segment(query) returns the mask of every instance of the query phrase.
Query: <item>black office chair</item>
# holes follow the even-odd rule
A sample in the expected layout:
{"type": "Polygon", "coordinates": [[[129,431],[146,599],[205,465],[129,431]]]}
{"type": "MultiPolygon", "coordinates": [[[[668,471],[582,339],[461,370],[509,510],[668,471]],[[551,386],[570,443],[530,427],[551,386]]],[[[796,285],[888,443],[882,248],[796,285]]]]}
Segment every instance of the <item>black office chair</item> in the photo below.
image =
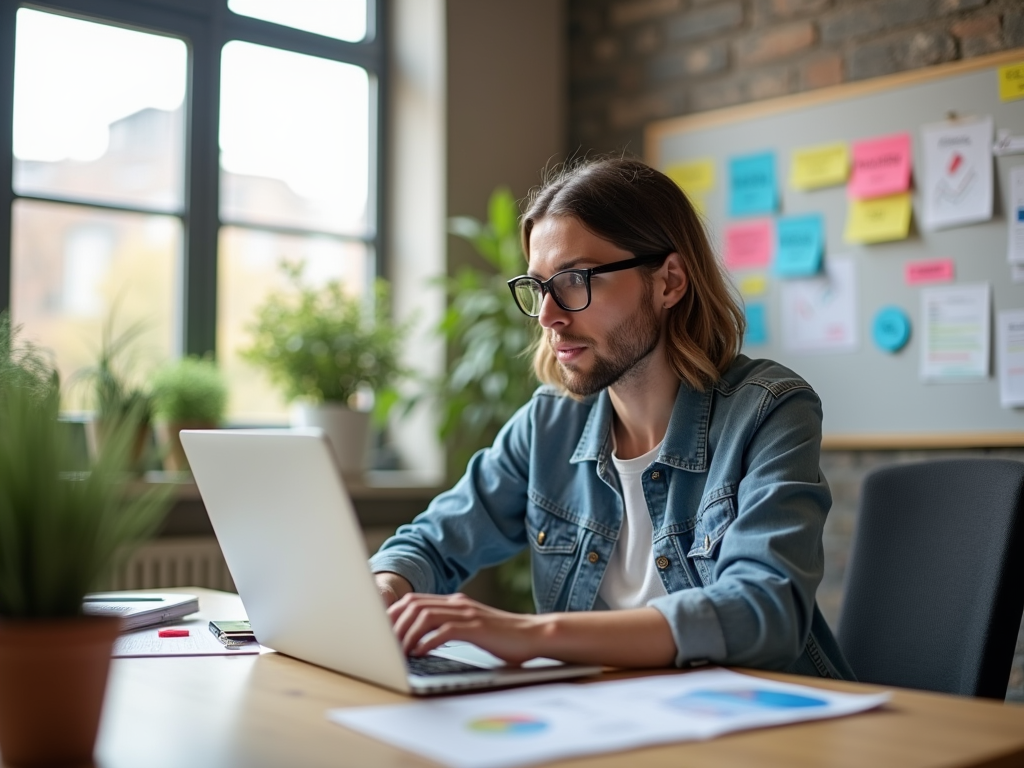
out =
{"type": "Polygon", "coordinates": [[[1024,602],[1024,462],[982,458],[943,460],[886,467],[871,472],[865,480],[838,627],[838,643],[860,681],[864,682],[999,699],[1004,699],[1024,602]]]}

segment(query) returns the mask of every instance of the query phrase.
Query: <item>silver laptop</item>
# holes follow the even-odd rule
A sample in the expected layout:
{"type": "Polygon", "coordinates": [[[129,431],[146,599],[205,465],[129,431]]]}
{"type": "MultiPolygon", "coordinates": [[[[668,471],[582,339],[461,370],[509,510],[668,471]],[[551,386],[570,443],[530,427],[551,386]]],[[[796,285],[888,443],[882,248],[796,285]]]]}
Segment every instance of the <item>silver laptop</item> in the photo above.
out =
{"type": "Polygon", "coordinates": [[[419,660],[404,657],[370,571],[362,531],[326,437],[317,429],[295,430],[182,430],[181,440],[211,522],[258,642],[282,653],[404,693],[423,695],[467,689],[500,687],[596,674],[600,668],[536,659],[514,669],[469,643],[449,643],[419,660]]]}

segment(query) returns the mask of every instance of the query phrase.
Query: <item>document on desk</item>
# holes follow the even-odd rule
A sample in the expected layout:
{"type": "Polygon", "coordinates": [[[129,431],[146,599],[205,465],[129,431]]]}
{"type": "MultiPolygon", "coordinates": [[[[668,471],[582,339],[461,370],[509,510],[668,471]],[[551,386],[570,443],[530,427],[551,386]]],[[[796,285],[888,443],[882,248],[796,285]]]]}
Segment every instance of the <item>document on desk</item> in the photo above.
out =
{"type": "Polygon", "coordinates": [[[222,644],[208,629],[209,622],[204,619],[197,619],[156,627],[152,627],[125,633],[119,636],[114,644],[112,657],[187,656],[197,656],[220,655],[231,656],[261,653],[261,646],[257,643],[250,643],[234,648],[229,648],[222,644]],[[188,630],[187,636],[172,632],[168,633],[168,630],[188,630]],[[161,632],[177,636],[160,636],[161,632]]]}
{"type": "Polygon", "coordinates": [[[889,699],[889,694],[848,694],[762,679],[725,670],[710,670],[590,684],[557,684],[398,705],[330,710],[327,715],[331,721],[454,768],[503,768],[572,757],[682,741],[708,739],[734,731],[849,715],[878,707],[889,699]]]}

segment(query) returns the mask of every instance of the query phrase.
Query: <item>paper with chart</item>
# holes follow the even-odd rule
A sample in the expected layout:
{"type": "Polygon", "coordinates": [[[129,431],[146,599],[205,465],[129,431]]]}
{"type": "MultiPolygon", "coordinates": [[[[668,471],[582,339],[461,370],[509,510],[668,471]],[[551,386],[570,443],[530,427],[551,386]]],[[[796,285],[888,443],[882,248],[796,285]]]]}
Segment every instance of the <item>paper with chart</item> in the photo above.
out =
{"type": "Polygon", "coordinates": [[[982,118],[954,120],[922,127],[924,164],[921,196],[923,208],[923,224],[926,229],[932,230],[990,220],[993,209],[993,161],[992,157],[993,121],[991,115],[982,118]]]}
{"type": "Polygon", "coordinates": [[[501,768],[673,742],[710,738],[734,731],[848,715],[878,707],[889,699],[889,694],[853,695],[776,682],[724,670],[711,670],[583,685],[558,684],[399,705],[329,710],[327,716],[334,722],[454,768],[501,768]]]}
{"type": "Polygon", "coordinates": [[[998,312],[997,327],[997,356],[999,373],[1001,406],[1005,408],[1024,407],[1024,310],[998,312]]]}
{"type": "Polygon", "coordinates": [[[920,377],[926,381],[946,381],[969,380],[987,377],[989,370],[990,285],[985,283],[953,287],[922,289],[921,296],[922,355],[920,365],[920,377]]]}
{"type": "Polygon", "coordinates": [[[223,655],[227,656],[255,654],[259,653],[264,649],[257,643],[250,643],[234,648],[229,648],[222,644],[208,629],[209,621],[204,618],[180,621],[175,623],[145,628],[122,634],[115,640],[112,656],[116,658],[161,656],[194,656],[223,655]],[[189,635],[181,637],[159,637],[160,630],[177,629],[188,630],[189,635]]]}
{"type": "Polygon", "coordinates": [[[845,352],[855,350],[858,345],[855,270],[854,260],[847,258],[827,259],[824,276],[807,279],[785,281],[780,287],[782,343],[785,349],[792,352],[814,353],[821,352],[845,352]]]}
{"type": "Polygon", "coordinates": [[[1008,228],[1008,261],[1014,265],[1024,265],[1024,165],[1013,167],[1010,171],[1010,204],[1007,212],[1008,228]]]}

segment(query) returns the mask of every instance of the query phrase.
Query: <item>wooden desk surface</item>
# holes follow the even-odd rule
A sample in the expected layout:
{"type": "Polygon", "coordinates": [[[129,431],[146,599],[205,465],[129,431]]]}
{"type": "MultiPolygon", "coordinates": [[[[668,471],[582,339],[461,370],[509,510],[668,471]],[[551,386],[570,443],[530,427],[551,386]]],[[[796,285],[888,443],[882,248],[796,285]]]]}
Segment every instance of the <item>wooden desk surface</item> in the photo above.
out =
{"type": "MultiPolygon", "coordinates": [[[[114,659],[97,750],[97,768],[184,768],[358,766],[436,766],[431,762],[328,722],[324,714],[329,708],[410,701],[406,697],[279,654],[257,656],[114,659]]],[[[916,768],[926,766],[1024,766],[1024,706],[895,689],[892,701],[882,709],[850,717],[739,733],[703,742],[690,742],[559,762],[552,765],[612,767],[641,765],[651,768],[776,766],[790,768],[807,766],[916,768]]],[[[185,589],[200,596],[201,614],[209,619],[245,618],[240,601],[235,595],[199,589],[185,589]]],[[[877,691],[877,687],[758,672],[763,677],[846,691],[877,691]]]]}

